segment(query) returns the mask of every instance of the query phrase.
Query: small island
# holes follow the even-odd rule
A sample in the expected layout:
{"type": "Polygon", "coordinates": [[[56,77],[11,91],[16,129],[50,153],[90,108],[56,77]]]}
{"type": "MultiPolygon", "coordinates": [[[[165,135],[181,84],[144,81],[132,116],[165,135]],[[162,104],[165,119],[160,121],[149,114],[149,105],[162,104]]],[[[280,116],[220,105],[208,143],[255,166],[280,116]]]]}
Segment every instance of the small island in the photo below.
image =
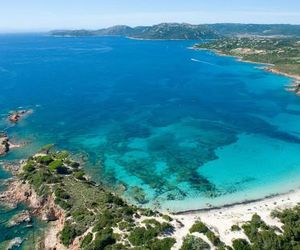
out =
{"type": "Polygon", "coordinates": [[[21,119],[27,115],[31,114],[34,111],[30,110],[20,110],[11,112],[10,113],[8,117],[8,120],[12,123],[16,123],[21,119]]]}

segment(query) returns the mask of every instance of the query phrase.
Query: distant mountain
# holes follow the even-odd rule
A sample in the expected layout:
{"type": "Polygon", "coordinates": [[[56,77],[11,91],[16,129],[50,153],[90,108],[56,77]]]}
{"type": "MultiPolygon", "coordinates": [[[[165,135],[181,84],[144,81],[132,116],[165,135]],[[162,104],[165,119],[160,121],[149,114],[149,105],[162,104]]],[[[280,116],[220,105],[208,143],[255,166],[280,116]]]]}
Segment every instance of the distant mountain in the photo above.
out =
{"type": "Polygon", "coordinates": [[[127,26],[114,26],[109,28],[96,30],[58,30],[50,32],[52,35],[61,36],[106,36],[110,35],[121,36],[125,36],[140,39],[179,39],[188,40],[211,39],[215,39],[221,36],[212,30],[206,25],[193,25],[189,24],[167,23],[163,23],[158,25],[148,26],[139,26],[134,28],[127,26]]]}
{"type": "Polygon", "coordinates": [[[276,24],[234,24],[228,23],[220,24],[194,25],[183,23],[163,23],[157,25],[132,27],[121,25],[115,26],[108,28],[96,30],[61,30],[51,31],[50,34],[58,36],[125,36],[140,39],[166,39],[164,40],[173,39],[193,40],[208,39],[215,39],[226,36],[292,36],[296,36],[300,37],[300,25],[276,24]]]}

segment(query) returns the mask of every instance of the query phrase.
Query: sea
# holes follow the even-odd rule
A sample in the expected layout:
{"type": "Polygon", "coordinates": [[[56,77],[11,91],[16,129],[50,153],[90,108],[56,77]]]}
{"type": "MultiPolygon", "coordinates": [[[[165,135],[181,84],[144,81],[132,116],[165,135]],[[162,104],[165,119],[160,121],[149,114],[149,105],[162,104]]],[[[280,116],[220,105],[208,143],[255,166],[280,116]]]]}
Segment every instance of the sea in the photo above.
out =
{"type": "MultiPolygon", "coordinates": [[[[85,169],[93,180],[102,183],[130,202],[141,206],[176,212],[239,203],[289,191],[299,187],[300,169],[300,97],[284,90],[285,86],[292,83],[292,79],[264,71],[264,65],[237,61],[234,57],[220,56],[210,51],[192,49],[193,44],[206,41],[165,41],[135,40],[122,37],[55,37],[44,34],[0,34],[0,129],[7,132],[13,142],[23,144],[22,148],[11,151],[2,161],[24,159],[46,144],[53,143],[59,149],[69,150],[85,161],[85,169]],[[32,109],[33,113],[14,126],[7,122],[7,113],[19,109],[32,109]]],[[[15,211],[0,210],[0,220],[5,220],[15,211]]],[[[17,227],[5,238],[0,240],[6,240],[16,235],[22,228],[17,227]]],[[[6,174],[1,172],[2,179],[8,178],[6,174]]]]}

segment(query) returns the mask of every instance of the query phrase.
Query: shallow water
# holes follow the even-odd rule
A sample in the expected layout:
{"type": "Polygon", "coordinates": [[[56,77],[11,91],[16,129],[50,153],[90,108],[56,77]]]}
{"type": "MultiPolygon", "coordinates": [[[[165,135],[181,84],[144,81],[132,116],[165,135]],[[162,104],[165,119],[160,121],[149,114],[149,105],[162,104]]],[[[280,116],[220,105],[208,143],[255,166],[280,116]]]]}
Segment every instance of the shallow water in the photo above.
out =
{"type": "MultiPolygon", "coordinates": [[[[300,160],[297,153],[300,149],[299,127],[300,99],[291,93],[284,92],[284,85],[290,83],[290,79],[269,73],[257,68],[258,65],[238,62],[234,58],[219,56],[207,51],[197,51],[188,49],[195,41],[138,41],[115,37],[102,37],[61,38],[38,35],[0,36],[0,106],[3,117],[10,110],[22,107],[34,109],[34,113],[16,126],[8,129],[14,140],[21,140],[27,143],[25,147],[10,154],[7,159],[23,158],[45,144],[54,143],[61,147],[88,157],[87,170],[93,179],[104,182],[111,188],[124,191],[123,196],[131,200],[138,194],[145,206],[160,206],[174,210],[192,209],[205,207],[209,203],[215,205],[262,197],[271,193],[297,187],[297,182],[291,181],[300,174],[300,160]],[[289,185],[281,185],[287,181],[289,185]]],[[[4,128],[9,125],[3,120],[0,127],[4,128]]]]}
{"type": "MultiPolygon", "coordinates": [[[[16,239],[14,238],[19,237],[23,240],[19,247],[16,246],[10,249],[34,249],[34,244],[42,234],[43,229],[47,226],[42,222],[33,217],[31,223],[25,223],[25,222],[15,226],[10,226],[9,223],[12,218],[23,211],[27,209],[23,204],[19,204],[16,208],[11,208],[7,207],[0,203],[0,249],[6,249],[11,240],[16,239]]],[[[10,174],[2,169],[0,163],[0,191],[4,190],[5,186],[2,184],[2,181],[10,177],[10,174]]]]}

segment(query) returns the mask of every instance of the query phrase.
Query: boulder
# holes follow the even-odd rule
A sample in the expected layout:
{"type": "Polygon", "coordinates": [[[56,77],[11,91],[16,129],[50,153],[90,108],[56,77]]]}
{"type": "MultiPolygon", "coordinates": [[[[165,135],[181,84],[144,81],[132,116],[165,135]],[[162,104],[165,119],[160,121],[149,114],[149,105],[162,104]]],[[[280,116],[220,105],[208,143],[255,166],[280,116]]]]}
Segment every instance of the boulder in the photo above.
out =
{"type": "Polygon", "coordinates": [[[30,223],[32,219],[31,218],[30,213],[26,210],[16,215],[10,220],[9,219],[8,226],[8,227],[12,227],[18,225],[20,225],[22,223],[30,223]]]}

